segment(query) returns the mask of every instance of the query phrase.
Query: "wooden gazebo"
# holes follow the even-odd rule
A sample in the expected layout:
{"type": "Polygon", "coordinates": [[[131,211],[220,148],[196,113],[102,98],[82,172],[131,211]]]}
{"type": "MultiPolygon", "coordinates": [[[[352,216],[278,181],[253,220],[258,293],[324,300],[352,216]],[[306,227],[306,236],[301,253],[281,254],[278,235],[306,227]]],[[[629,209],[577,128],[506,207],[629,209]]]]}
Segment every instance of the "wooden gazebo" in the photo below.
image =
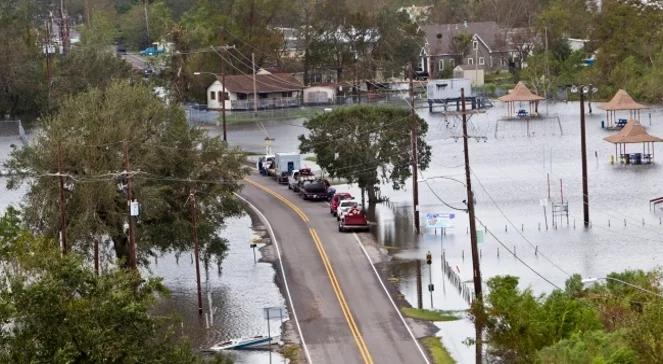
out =
{"type": "Polygon", "coordinates": [[[606,125],[608,129],[618,129],[624,126],[624,119],[617,119],[617,111],[627,111],[629,120],[630,119],[640,120],[640,110],[647,109],[647,107],[638,103],[623,89],[619,89],[617,92],[609,102],[600,104],[598,107],[606,111],[606,125]]]}
{"type": "Polygon", "coordinates": [[[534,114],[538,114],[538,102],[545,99],[544,98],[533,93],[529,90],[525,84],[521,81],[506,95],[498,98],[501,101],[507,103],[507,117],[524,116],[528,116],[521,110],[516,110],[516,103],[521,102],[528,102],[529,106],[529,115],[533,114],[532,106],[534,106],[534,114]]]}
{"type": "Polygon", "coordinates": [[[648,134],[640,122],[634,119],[630,119],[624,127],[616,134],[603,139],[609,142],[615,144],[615,159],[618,160],[623,164],[649,164],[653,162],[654,158],[654,143],[659,142],[663,142],[661,138],[648,134]],[[642,153],[626,153],[626,144],[636,144],[638,143],[642,144],[642,153]]]}

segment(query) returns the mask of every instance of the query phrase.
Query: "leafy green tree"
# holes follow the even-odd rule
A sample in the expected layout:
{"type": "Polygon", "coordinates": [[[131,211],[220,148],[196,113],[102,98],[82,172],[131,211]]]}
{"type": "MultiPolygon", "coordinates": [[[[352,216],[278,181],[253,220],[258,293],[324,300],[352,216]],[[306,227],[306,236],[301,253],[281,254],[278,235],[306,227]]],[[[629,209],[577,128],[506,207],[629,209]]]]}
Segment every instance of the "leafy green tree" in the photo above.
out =
{"type": "Polygon", "coordinates": [[[452,41],[452,48],[456,54],[459,54],[460,59],[457,59],[456,62],[463,65],[465,57],[468,53],[472,44],[472,34],[461,32],[454,35],[452,41]]]}
{"type": "Polygon", "coordinates": [[[149,40],[145,20],[145,9],[142,1],[131,7],[120,19],[120,25],[121,35],[126,45],[132,49],[138,50],[150,46],[152,42],[159,42],[167,39],[167,37],[173,25],[172,16],[170,10],[164,2],[160,0],[149,4],[147,9],[149,30],[149,40]]]}
{"type": "Polygon", "coordinates": [[[309,135],[299,136],[301,153],[314,152],[317,156],[317,163],[332,176],[347,179],[349,183],[355,183],[368,194],[370,204],[378,200],[379,184],[384,183],[392,183],[394,190],[404,186],[407,178],[411,176],[410,166],[411,126],[416,123],[418,130],[418,165],[422,170],[428,167],[431,157],[431,148],[424,140],[429,127],[423,119],[411,116],[408,110],[396,108],[359,105],[347,108],[337,109],[332,112],[321,114],[303,124],[310,130],[309,135]]]}
{"type": "Polygon", "coordinates": [[[45,58],[41,51],[41,45],[46,43],[46,38],[44,34],[37,31],[37,25],[34,16],[40,12],[34,1],[27,0],[9,0],[0,2],[0,115],[8,115],[30,120],[38,117],[46,107],[47,96],[46,67],[45,58]]]}
{"type": "Polygon", "coordinates": [[[538,351],[572,335],[578,333],[602,328],[597,312],[591,307],[573,298],[569,293],[559,290],[552,291],[551,295],[535,297],[530,289],[518,290],[518,278],[511,276],[499,276],[492,278],[488,281],[489,293],[486,298],[487,334],[491,355],[501,362],[516,363],[533,363],[538,351]]]}
{"type": "Polygon", "coordinates": [[[600,330],[586,332],[573,334],[570,338],[562,340],[553,345],[540,350],[537,354],[536,362],[542,364],[555,364],[559,363],[572,364],[598,363],[611,364],[634,364],[639,362],[636,354],[628,345],[625,339],[622,331],[607,333],[600,330]]]}
{"type": "Polygon", "coordinates": [[[65,101],[56,115],[45,120],[41,132],[30,146],[13,152],[7,166],[20,174],[7,183],[13,189],[23,182],[28,182],[29,188],[25,201],[25,220],[29,227],[52,237],[57,236],[59,216],[57,179],[51,176],[57,171],[60,154],[62,171],[72,176],[67,179],[68,190],[66,199],[67,237],[76,250],[85,251],[98,239],[110,240],[118,257],[126,261],[129,247],[125,226],[127,222],[127,197],[122,190],[118,191],[118,183],[125,183],[123,145],[127,148],[132,171],[137,171],[133,177],[134,195],[141,205],[136,231],[139,258],[160,251],[184,251],[192,247],[189,191],[196,191],[198,206],[198,233],[205,261],[216,256],[218,264],[226,249],[225,240],[218,235],[226,217],[240,212],[240,206],[233,193],[239,190],[241,180],[246,172],[242,165],[243,155],[239,150],[229,148],[217,138],[208,137],[202,130],[189,127],[183,111],[177,105],[167,106],[147,87],[126,82],[114,82],[105,89],[92,89],[65,101]]]}
{"type": "MultiPolygon", "coordinates": [[[[203,363],[185,342],[178,340],[174,334],[177,326],[175,321],[167,317],[157,317],[151,312],[157,297],[166,295],[167,291],[158,278],[144,280],[135,272],[114,268],[97,276],[77,254],[61,255],[56,242],[20,230],[18,215],[10,210],[0,220],[0,261],[2,265],[3,282],[0,286],[0,317],[3,327],[0,337],[0,362],[7,363],[203,363]]],[[[222,363],[223,359],[219,358],[216,363],[222,363]]]]}
{"type": "Polygon", "coordinates": [[[397,76],[402,74],[405,65],[417,62],[419,52],[423,43],[423,35],[416,24],[410,21],[406,13],[393,11],[388,9],[384,9],[377,15],[376,26],[379,36],[371,52],[371,56],[378,65],[378,68],[384,72],[386,76],[397,76]]]}

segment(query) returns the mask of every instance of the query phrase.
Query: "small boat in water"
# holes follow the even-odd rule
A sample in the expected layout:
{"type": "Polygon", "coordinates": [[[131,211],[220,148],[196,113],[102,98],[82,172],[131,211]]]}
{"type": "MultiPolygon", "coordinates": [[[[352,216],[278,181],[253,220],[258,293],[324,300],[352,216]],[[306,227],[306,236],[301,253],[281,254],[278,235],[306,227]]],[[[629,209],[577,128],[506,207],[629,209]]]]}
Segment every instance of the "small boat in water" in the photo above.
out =
{"type": "Polygon", "coordinates": [[[262,336],[258,336],[247,338],[243,338],[233,339],[226,341],[217,343],[205,351],[216,352],[224,350],[235,350],[254,349],[265,346],[269,345],[270,339],[272,343],[278,343],[278,337],[270,337],[260,335],[262,336]]]}

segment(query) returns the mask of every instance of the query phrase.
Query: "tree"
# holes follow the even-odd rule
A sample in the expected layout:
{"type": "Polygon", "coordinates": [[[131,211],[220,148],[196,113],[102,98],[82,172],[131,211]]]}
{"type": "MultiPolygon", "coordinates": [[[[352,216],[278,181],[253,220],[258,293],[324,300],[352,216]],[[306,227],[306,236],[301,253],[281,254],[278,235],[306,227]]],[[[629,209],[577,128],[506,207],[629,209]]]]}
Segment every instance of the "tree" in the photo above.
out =
{"type": "Polygon", "coordinates": [[[551,346],[545,348],[538,352],[536,362],[542,364],[555,364],[559,363],[574,364],[596,363],[615,364],[633,364],[638,363],[636,354],[627,344],[624,338],[624,331],[619,331],[610,333],[606,333],[600,330],[592,331],[574,334],[569,339],[564,339],[551,346]]]}
{"type": "Polygon", "coordinates": [[[461,32],[454,35],[452,41],[452,48],[455,54],[459,54],[460,59],[455,60],[461,64],[462,64],[466,55],[467,55],[472,45],[472,40],[473,38],[471,34],[465,32],[461,32]]]}
{"type": "Polygon", "coordinates": [[[57,180],[50,176],[58,170],[60,154],[62,171],[70,175],[66,200],[67,239],[75,250],[86,252],[95,240],[105,239],[112,243],[117,256],[126,263],[129,247],[125,226],[127,219],[126,174],[120,173],[124,168],[123,144],[127,147],[131,169],[136,172],[133,176],[134,195],[142,206],[136,229],[139,258],[160,251],[183,251],[191,248],[191,217],[187,203],[191,190],[196,192],[199,206],[198,233],[205,261],[216,256],[218,264],[226,249],[225,241],[217,232],[227,216],[241,212],[239,203],[234,196],[246,171],[242,166],[243,154],[238,150],[229,148],[217,138],[208,137],[202,130],[189,127],[180,106],[167,106],[147,87],[126,82],[114,82],[105,89],[91,89],[65,101],[56,115],[45,120],[42,131],[30,146],[14,151],[7,166],[19,174],[7,183],[11,189],[26,181],[30,187],[25,200],[25,221],[30,228],[52,237],[57,237],[59,216],[57,180]]]}
{"type": "MultiPolygon", "coordinates": [[[[10,209],[0,220],[0,257],[3,279],[0,285],[0,321],[4,324],[0,337],[0,361],[6,363],[161,363],[203,363],[185,342],[175,339],[176,322],[172,318],[154,316],[151,311],[158,296],[168,294],[165,288],[156,277],[144,280],[135,272],[114,268],[97,276],[77,254],[61,255],[56,242],[21,230],[19,226],[19,215],[10,209]]],[[[216,363],[222,363],[223,359],[219,358],[216,363]]]]}
{"type": "Polygon", "coordinates": [[[392,183],[394,190],[403,187],[407,178],[411,177],[410,164],[411,127],[415,122],[418,127],[418,165],[422,170],[428,167],[431,157],[431,148],[424,140],[429,127],[423,119],[411,116],[408,110],[388,107],[360,106],[339,109],[319,115],[303,124],[311,131],[308,136],[299,136],[301,153],[314,152],[317,156],[317,163],[333,177],[345,178],[350,183],[357,183],[360,188],[368,193],[370,204],[378,201],[379,183],[392,183]]]}
{"type": "Polygon", "coordinates": [[[0,3],[0,115],[7,115],[29,120],[35,119],[46,108],[47,92],[47,75],[45,58],[41,51],[41,44],[46,45],[46,36],[38,32],[34,16],[39,13],[35,3],[29,0],[11,0],[0,3]]]}

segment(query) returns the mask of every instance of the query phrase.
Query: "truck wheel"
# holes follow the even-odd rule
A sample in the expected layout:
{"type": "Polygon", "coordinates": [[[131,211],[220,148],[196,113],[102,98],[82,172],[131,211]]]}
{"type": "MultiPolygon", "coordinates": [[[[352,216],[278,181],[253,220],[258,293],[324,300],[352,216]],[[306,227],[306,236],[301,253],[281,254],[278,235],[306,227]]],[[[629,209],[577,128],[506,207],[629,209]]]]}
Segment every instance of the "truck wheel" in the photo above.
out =
{"type": "Polygon", "coordinates": [[[290,184],[288,184],[288,189],[291,190],[292,190],[292,188],[290,184]]]}
{"type": "Polygon", "coordinates": [[[338,230],[340,232],[344,232],[344,231],[340,224],[339,223],[338,230]]]}

